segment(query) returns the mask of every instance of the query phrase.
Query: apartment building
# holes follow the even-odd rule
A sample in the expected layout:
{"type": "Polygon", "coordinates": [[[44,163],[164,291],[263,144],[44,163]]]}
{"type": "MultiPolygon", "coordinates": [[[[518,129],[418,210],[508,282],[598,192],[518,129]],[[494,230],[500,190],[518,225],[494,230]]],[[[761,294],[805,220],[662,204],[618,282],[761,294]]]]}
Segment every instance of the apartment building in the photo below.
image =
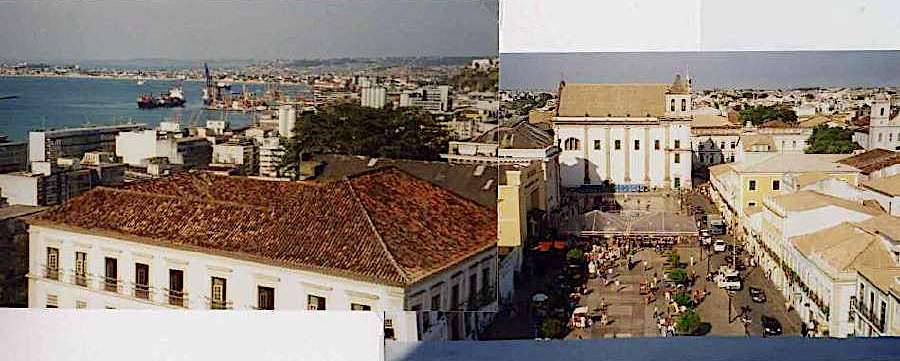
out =
{"type": "Polygon", "coordinates": [[[33,131],[29,133],[28,146],[28,161],[54,161],[58,158],[82,158],[85,152],[93,151],[110,152],[116,152],[116,136],[122,132],[138,131],[147,128],[145,124],[127,124],[123,125],[117,125],[63,129],[42,131],[33,131]]]}
{"type": "Polygon", "coordinates": [[[485,325],[485,318],[457,317],[440,312],[418,314],[405,311],[496,310],[496,219],[492,211],[451,192],[392,167],[379,169],[323,184],[268,181],[203,173],[180,174],[164,179],[130,184],[118,189],[98,188],[61,206],[30,219],[29,308],[263,309],[357,310],[383,312],[392,316],[385,321],[386,337],[408,341],[440,338],[465,339],[485,325]],[[456,212],[466,213],[466,218],[445,216],[456,212]]]}

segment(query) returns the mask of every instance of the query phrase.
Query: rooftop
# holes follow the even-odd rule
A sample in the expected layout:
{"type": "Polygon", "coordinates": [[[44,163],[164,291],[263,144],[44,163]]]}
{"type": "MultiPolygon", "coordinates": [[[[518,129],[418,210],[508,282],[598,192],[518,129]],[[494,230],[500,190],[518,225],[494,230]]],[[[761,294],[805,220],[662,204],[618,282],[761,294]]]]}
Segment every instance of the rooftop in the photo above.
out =
{"type": "Polygon", "coordinates": [[[783,207],[787,211],[791,211],[798,212],[830,206],[839,207],[875,216],[883,214],[881,210],[863,205],[852,201],[812,191],[804,190],[796,192],[778,195],[772,197],[775,202],[783,207]]]}
{"type": "Polygon", "coordinates": [[[267,181],[240,177],[218,176],[203,172],[181,174],[165,179],[130,184],[118,189],[102,187],[96,188],[62,205],[30,218],[31,224],[234,258],[289,268],[301,269],[396,286],[407,286],[496,246],[496,217],[493,211],[394,167],[387,167],[353,175],[340,180],[323,184],[267,181]]]}
{"type": "Polygon", "coordinates": [[[895,197],[900,196],[900,174],[896,174],[891,176],[882,178],[868,183],[864,183],[864,186],[882,193],[895,197]]]}
{"type": "Polygon", "coordinates": [[[739,173],[793,173],[816,172],[845,173],[853,173],[858,172],[858,169],[844,164],[834,162],[844,155],[824,154],[795,154],[791,153],[783,154],[777,154],[773,153],[772,155],[755,161],[750,162],[746,161],[742,162],[732,163],[732,167],[739,173]]]}
{"type": "Polygon", "coordinates": [[[665,97],[669,84],[568,84],[562,83],[560,91],[558,113],[558,117],[608,117],[662,117],[665,113],[665,97]]]}
{"type": "Polygon", "coordinates": [[[551,134],[531,124],[526,120],[522,120],[512,125],[502,125],[487,132],[477,138],[476,142],[494,144],[499,144],[501,148],[514,149],[542,149],[554,145],[554,139],[551,134]]]}
{"type": "Polygon", "coordinates": [[[863,174],[867,174],[895,164],[900,164],[900,152],[896,152],[884,149],[879,148],[870,150],[842,159],[837,162],[852,166],[861,170],[863,174]]]}

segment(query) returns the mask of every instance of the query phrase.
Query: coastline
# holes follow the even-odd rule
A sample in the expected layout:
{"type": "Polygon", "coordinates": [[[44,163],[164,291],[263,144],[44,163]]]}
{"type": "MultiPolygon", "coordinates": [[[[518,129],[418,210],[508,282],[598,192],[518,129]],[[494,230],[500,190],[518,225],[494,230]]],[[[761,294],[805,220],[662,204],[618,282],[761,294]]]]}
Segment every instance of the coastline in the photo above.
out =
{"type": "MultiPolygon", "coordinates": [[[[197,82],[202,82],[205,80],[192,78],[184,79],[173,77],[150,77],[128,76],[100,75],[74,74],[59,75],[51,74],[0,74],[0,78],[6,77],[13,78],[28,78],[67,79],[93,79],[110,80],[137,81],[141,80],[146,81],[174,81],[197,82]]],[[[237,80],[230,82],[233,84],[244,84],[263,85],[275,83],[279,85],[296,86],[309,86],[305,83],[301,82],[269,82],[258,80],[237,80]]]]}

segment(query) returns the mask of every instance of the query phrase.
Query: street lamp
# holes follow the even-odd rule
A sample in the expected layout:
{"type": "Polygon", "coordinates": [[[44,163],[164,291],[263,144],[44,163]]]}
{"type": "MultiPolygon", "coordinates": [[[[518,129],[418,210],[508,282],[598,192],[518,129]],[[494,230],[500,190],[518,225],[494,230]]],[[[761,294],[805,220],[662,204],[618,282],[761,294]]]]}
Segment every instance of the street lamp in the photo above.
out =
{"type": "Polygon", "coordinates": [[[730,290],[728,291],[727,292],[729,304],[728,302],[728,322],[732,324],[732,301],[735,294],[735,291],[730,290]]]}

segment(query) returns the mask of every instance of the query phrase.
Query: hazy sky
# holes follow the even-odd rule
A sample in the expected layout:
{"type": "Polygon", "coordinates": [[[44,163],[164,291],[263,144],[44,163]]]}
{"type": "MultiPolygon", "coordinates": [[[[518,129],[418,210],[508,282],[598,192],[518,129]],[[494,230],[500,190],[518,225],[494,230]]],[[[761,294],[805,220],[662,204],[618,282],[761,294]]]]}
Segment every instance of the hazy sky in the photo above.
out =
{"type": "Polygon", "coordinates": [[[455,56],[496,54],[498,50],[498,0],[463,1],[459,0],[376,0],[238,1],[220,2],[193,0],[107,1],[97,2],[21,1],[0,2],[0,58],[54,60],[119,60],[140,58],[201,59],[246,59],[405,56],[455,56]]]}

